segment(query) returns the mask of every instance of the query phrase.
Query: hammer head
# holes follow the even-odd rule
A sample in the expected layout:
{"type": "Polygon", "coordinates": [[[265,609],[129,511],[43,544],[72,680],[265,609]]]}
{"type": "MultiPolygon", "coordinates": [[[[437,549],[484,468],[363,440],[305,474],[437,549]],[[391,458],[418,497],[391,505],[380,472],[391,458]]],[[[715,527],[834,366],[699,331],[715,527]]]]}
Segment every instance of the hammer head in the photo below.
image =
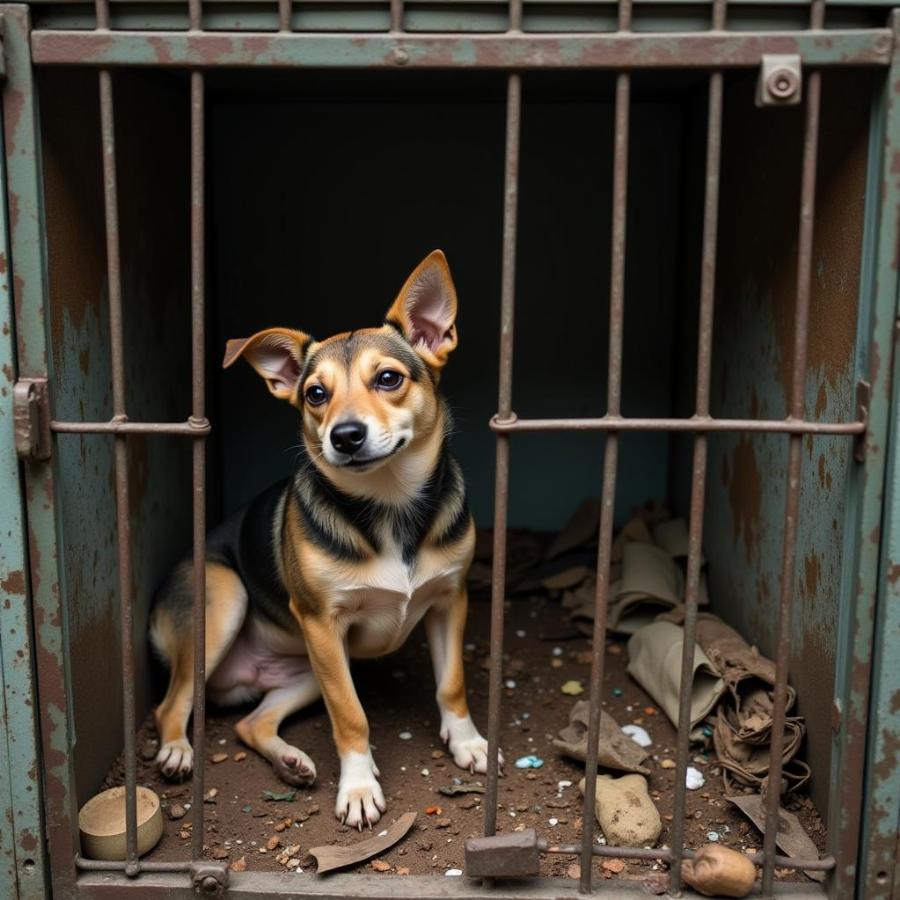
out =
{"type": "Polygon", "coordinates": [[[465,845],[465,858],[466,876],[474,878],[515,878],[539,875],[540,856],[537,835],[534,829],[527,829],[522,832],[468,839],[465,845]]]}

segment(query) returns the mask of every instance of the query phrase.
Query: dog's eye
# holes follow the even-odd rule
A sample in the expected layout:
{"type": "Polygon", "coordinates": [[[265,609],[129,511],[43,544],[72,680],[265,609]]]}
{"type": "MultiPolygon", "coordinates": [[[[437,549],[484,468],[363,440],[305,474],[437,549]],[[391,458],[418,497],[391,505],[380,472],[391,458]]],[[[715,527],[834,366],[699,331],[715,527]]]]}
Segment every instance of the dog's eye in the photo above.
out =
{"type": "Polygon", "coordinates": [[[380,372],[376,379],[376,384],[379,388],[387,390],[393,390],[400,386],[403,380],[403,375],[397,371],[391,370],[385,370],[380,372]]]}
{"type": "Polygon", "coordinates": [[[327,400],[328,396],[325,390],[320,385],[313,385],[308,388],[305,393],[306,400],[310,405],[315,406],[321,405],[327,400]]]}

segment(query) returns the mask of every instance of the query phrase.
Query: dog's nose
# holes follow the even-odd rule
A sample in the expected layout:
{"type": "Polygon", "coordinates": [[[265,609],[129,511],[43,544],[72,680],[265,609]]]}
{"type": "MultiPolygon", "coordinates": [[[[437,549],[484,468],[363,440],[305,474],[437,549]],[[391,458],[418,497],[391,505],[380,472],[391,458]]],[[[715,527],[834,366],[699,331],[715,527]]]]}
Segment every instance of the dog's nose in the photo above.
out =
{"type": "Polygon", "coordinates": [[[330,438],[332,444],[337,451],[347,454],[352,454],[361,448],[366,439],[367,433],[366,424],[356,421],[342,423],[334,426],[331,431],[330,438]]]}

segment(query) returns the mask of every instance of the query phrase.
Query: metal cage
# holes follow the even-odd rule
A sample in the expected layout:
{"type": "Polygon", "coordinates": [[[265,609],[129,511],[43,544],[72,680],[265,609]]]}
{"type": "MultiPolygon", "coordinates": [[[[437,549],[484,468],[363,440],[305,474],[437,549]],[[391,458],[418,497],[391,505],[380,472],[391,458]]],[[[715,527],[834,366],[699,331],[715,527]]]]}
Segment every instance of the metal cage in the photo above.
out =
{"type": "MultiPolygon", "coordinates": [[[[194,746],[204,743],[204,573],[207,410],[205,406],[205,77],[211,69],[496,70],[506,77],[506,132],[503,219],[499,396],[491,426],[496,438],[488,773],[484,835],[497,832],[498,750],[501,740],[502,664],[510,455],[514,433],[588,430],[605,433],[588,757],[598,748],[605,626],[620,436],[629,432],[687,433],[693,441],[682,695],[693,669],[710,434],[780,434],[789,445],[777,629],[774,746],[782,741],[797,571],[797,537],[804,442],[826,435],[852,442],[857,461],[845,528],[854,535],[846,625],[837,651],[844,656],[835,707],[837,770],[829,854],[819,860],[793,860],[776,855],[774,827],[767,830],[760,855],[763,894],[773,894],[775,866],[828,870],[827,892],[836,897],[893,895],[899,786],[894,757],[897,731],[890,635],[896,624],[894,545],[891,418],[900,190],[900,11],[870,5],[881,25],[846,27],[828,22],[825,0],[798,6],[806,26],[781,30],[728,29],[729,15],[741,4],[715,0],[693,14],[706,16],[707,28],[663,32],[640,25],[643,3],[600,4],[610,27],[544,32],[521,0],[493,5],[500,29],[469,33],[411,31],[403,0],[378,6],[385,25],[369,31],[314,31],[302,26],[303,1],[279,0],[266,26],[242,31],[220,5],[206,18],[202,0],[190,0],[186,22],[180,9],[159,29],[119,25],[109,0],[97,0],[93,18],[83,7],[47,15],[37,6],[3,5],[3,112],[9,267],[0,267],[0,283],[15,305],[15,326],[3,328],[0,354],[16,373],[0,412],[15,423],[15,445],[24,473],[24,515],[19,505],[17,460],[8,453],[2,500],[12,536],[0,555],[8,595],[2,635],[9,771],[40,755],[40,774],[25,797],[15,777],[0,776],[13,817],[15,838],[0,885],[8,896],[100,897],[186,895],[195,891],[251,898],[283,892],[307,896],[559,896],[592,890],[593,855],[667,860],[673,894],[680,892],[684,842],[685,774],[689,760],[689,704],[681,704],[671,847],[649,851],[597,846],[591,826],[596,769],[588,766],[581,847],[540,843],[541,850],[581,855],[581,880],[576,884],[448,885],[424,878],[391,883],[358,875],[300,883],[278,875],[231,874],[224,865],[204,860],[203,766],[193,775],[193,859],[188,862],[141,862],[136,853],[136,763],[129,434],[185,436],[193,447],[194,656],[194,746]],[[536,70],[605,70],[615,72],[612,231],[606,414],[598,418],[518,418],[513,405],[513,344],[516,290],[517,203],[523,75],[536,70]],[[760,104],[793,103],[802,85],[805,122],[802,152],[789,410],[785,419],[716,418],[710,400],[720,196],[724,72],[760,68],[760,104]],[[627,417],[622,411],[622,384],[630,95],[633,73],[658,68],[709,73],[694,413],[682,418],[627,417]],[[116,154],[115,105],[116,73],[127,66],[190,72],[191,408],[187,421],[137,422],[127,414],[117,176],[127,161],[116,154]],[[92,862],[79,855],[71,755],[73,740],[65,625],[67,613],[58,574],[55,446],[69,434],[107,435],[114,444],[128,857],[122,864],[92,862]],[[54,417],[52,364],[46,326],[47,280],[36,70],[65,66],[96,70],[100,100],[113,418],[108,421],[61,421],[54,417]],[[870,161],[858,359],[859,388],[856,416],[832,423],[808,417],[805,395],[823,69],[861,66],[881,72],[870,161]],[[39,755],[31,719],[31,700],[38,712],[39,755]]],[[[767,798],[767,818],[777,816],[778,791],[767,798]]],[[[772,782],[780,781],[781,757],[773,759],[772,782]]]]}

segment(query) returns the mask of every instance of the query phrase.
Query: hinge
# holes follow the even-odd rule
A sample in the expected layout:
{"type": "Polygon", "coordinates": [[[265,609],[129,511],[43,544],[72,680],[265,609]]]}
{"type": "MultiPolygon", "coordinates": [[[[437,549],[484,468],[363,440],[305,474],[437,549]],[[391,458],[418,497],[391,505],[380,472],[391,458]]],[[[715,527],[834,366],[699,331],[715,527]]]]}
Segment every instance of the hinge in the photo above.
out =
{"type": "Polygon", "coordinates": [[[801,59],[799,55],[789,54],[763,54],[757,83],[756,106],[777,106],[796,105],[800,103],[802,82],[801,59]]]}
{"type": "Polygon", "coordinates": [[[218,862],[198,861],[191,864],[191,876],[193,885],[196,892],[206,897],[222,897],[227,889],[229,880],[229,871],[227,865],[218,862]]]}
{"type": "Polygon", "coordinates": [[[864,425],[863,429],[856,437],[854,444],[854,459],[858,462],[864,462],[866,458],[866,452],[869,414],[871,399],[871,383],[861,378],[857,383],[856,392],[856,420],[864,425]]]}
{"type": "Polygon", "coordinates": [[[22,459],[28,461],[48,460],[51,454],[51,442],[49,396],[47,379],[24,379],[17,381],[14,387],[14,428],[16,453],[22,459]]]}

